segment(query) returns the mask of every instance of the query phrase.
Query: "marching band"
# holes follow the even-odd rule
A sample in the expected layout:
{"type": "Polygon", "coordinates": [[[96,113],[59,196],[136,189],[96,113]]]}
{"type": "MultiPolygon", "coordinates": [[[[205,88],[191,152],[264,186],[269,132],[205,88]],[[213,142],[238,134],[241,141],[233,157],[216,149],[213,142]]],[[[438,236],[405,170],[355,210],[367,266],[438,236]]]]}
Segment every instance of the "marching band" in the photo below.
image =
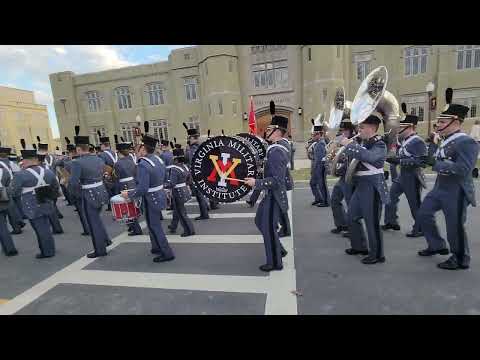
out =
{"type": "MultiPolygon", "coordinates": [[[[269,272],[283,269],[283,259],[287,254],[280,239],[291,234],[287,193],[293,189],[292,176],[294,146],[288,134],[288,118],[276,114],[274,101],[270,105],[271,121],[263,137],[251,140],[225,136],[218,138],[230,140],[230,145],[222,143],[218,152],[203,160],[198,158],[202,142],[199,131],[184,124],[188,147],[149,135],[148,121],[144,123],[141,145],[136,146],[115,136],[115,152],[111,147],[110,138],[98,133],[100,148],[91,145],[89,136],[80,136],[80,126],[75,126],[74,144],[66,137],[67,153],[54,155],[40,139],[28,150],[23,139],[20,166],[10,148],[0,146],[0,241],[3,253],[7,256],[18,255],[12,235],[20,234],[27,218],[36,234],[40,251],[38,259],[55,256],[55,235],[64,233],[60,220],[63,216],[55,205],[61,193],[78,214],[83,230],[82,236],[91,236],[93,251],[86,256],[92,258],[107,256],[111,241],[101,217],[103,206],[112,211],[114,219],[127,225],[129,237],[144,234],[138,220],[141,213],[145,216],[155,263],[174,261],[175,256],[162,226],[162,209],[172,209],[173,217],[168,229],[170,234],[176,233],[179,223],[183,229],[182,238],[195,235],[194,223],[188,217],[185,203],[195,196],[201,214],[195,220],[209,220],[209,211],[218,208],[222,192],[234,192],[247,185],[252,192],[247,204],[252,207],[260,200],[254,221],[264,240],[266,261],[259,269],[269,272]],[[254,172],[228,151],[234,150],[245,156],[239,146],[245,146],[257,156],[258,169],[254,172]],[[215,191],[192,180],[193,166],[201,160],[205,183],[213,184],[215,191]],[[260,158],[256,152],[255,146],[265,147],[265,154],[260,158]]],[[[334,227],[330,232],[349,238],[350,246],[344,251],[349,255],[363,255],[362,263],[367,265],[386,262],[382,231],[400,231],[397,212],[400,197],[405,193],[412,219],[412,227],[406,237],[425,237],[426,248],[418,252],[418,256],[451,255],[447,260],[438,264],[441,269],[467,269],[470,265],[470,251],[465,229],[468,205],[475,206],[475,190],[472,177],[479,151],[479,143],[461,130],[469,107],[453,103],[453,89],[446,90],[447,108],[438,116],[434,132],[425,142],[417,133],[418,116],[407,114],[405,103],[401,105],[402,117],[396,98],[387,90],[388,72],[382,65],[365,78],[352,102],[346,100],[343,88],[337,88],[329,119],[320,113],[312,122],[311,138],[306,147],[311,164],[310,186],[313,196],[312,206],[331,208],[334,227]],[[426,188],[424,170],[429,165],[437,175],[433,188],[422,200],[422,193],[426,188]],[[445,213],[447,236],[445,240],[439,233],[435,220],[435,213],[441,210],[445,213]],[[330,196],[327,184],[328,174],[337,178],[330,196]],[[387,185],[385,165],[390,166],[391,187],[387,185]],[[380,225],[384,207],[384,224],[380,225]]]]}

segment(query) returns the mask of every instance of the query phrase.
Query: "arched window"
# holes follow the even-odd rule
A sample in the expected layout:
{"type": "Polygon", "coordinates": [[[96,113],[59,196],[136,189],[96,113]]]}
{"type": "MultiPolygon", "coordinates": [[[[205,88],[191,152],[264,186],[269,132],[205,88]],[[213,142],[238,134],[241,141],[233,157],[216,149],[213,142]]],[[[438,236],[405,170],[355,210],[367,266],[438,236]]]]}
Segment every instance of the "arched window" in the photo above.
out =
{"type": "Polygon", "coordinates": [[[153,83],[147,84],[147,91],[149,98],[149,105],[153,106],[165,104],[166,90],[163,83],[159,82],[155,82],[157,83],[153,83]]]}
{"type": "Polygon", "coordinates": [[[131,109],[132,108],[132,104],[130,91],[128,86],[123,86],[115,89],[115,94],[117,98],[118,108],[121,110],[127,109],[131,109]]]}

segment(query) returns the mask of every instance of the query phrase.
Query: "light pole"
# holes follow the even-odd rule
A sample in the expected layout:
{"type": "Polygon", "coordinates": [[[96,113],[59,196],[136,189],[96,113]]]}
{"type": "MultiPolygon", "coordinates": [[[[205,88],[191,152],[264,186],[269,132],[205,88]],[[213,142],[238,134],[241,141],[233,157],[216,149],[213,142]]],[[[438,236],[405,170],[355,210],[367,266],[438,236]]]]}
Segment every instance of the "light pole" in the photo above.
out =
{"type": "Polygon", "coordinates": [[[428,95],[428,136],[430,136],[431,132],[431,113],[432,109],[431,108],[431,102],[433,91],[435,90],[435,86],[433,82],[429,82],[426,86],[426,91],[428,95]]]}

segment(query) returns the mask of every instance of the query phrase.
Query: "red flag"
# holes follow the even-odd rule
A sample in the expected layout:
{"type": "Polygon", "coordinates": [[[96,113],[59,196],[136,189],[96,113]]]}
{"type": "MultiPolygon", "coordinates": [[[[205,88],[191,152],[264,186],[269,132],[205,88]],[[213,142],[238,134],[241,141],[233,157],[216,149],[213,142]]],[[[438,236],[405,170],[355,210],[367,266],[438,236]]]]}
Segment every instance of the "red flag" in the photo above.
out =
{"type": "Polygon", "coordinates": [[[256,135],[257,130],[256,127],[256,121],[254,109],[253,104],[253,97],[250,98],[250,103],[249,122],[249,127],[250,133],[256,135]]]}

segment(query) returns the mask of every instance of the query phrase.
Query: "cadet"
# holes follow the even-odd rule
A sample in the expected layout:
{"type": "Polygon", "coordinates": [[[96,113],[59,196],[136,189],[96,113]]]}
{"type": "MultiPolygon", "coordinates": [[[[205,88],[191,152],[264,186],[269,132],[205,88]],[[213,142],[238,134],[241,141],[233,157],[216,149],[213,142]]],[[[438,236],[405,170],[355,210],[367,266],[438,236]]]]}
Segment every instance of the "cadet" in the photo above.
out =
{"type": "Polygon", "coordinates": [[[173,150],[173,157],[174,161],[173,165],[168,166],[169,174],[168,187],[172,189],[172,194],[173,216],[171,224],[169,225],[170,233],[175,233],[179,220],[184,230],[181,236],[184,237],[195,235],[193,224],[187,215],[185,203],[191,199],[191,194],[187,185],[191,174],[185,164],[185,155],[184,150],[178,147],[173,150]]]}
{"type": "Polygon", "coordinates": [[[314,123],[312,135],[314,141],[313,148],[313,157],[311,169],[311,175],[310,186],[315,199],[312,205],[315,205],[319,207],[329,207],[329,197],[326,178],[325,155],[326,157],[326,144],[323,135],[323,126],[320,122],[314,123]]]}
{"type": "MultiPolygon", "coordinates": [[[[115,164],[118,160],[118,154],[112,150],[110,146],[110,142],[109,137],[102,137],[99,131],[98,133],[101,150],[97,155],[104,161],[105,165],[113,170],[115,164]]],[[[109,194],[110,198],[115,195],[115,185],[109,176],[105,176],[104,179],[105,186],[109,194]]],[[[108,202],[107,211],[111,210],[110,202],[108,202]]],[[[95,152],[95,147],[92,151],[95,152]]]]}
{"type": "Polygon", "coordinates": [[[290,145],[291,151],[290,164],[290,168],[293,172],[294,168],[294,154],[296,150],[291,134],[290,136],[289,134],[288,139],[290,145]]]}
{"type": "MultiPolygon", "coordinates": [[[[18,254],[18,252],[15,247],[12,237],[7,228],[7,220],[6,218],[8,210],[13,202],[11,198],[9,187],[13,179],[10,168],[6,168],[6,166],[0,165],[0,243],[3,253],[7,256],[14,256],[18,254]]],[[[0,145],[0,156],[4,157],[5,154],[9,154],[11,150],[10,148],[2,147],[0,145]]],[[[0,159],[0,164],[4,164],[3,163],[0,159]]]]}
{"type": "MultiPolygon", "coordinates": [[[[53,200],[52,198],[53,202],[54,211],[49,214],[48,216],[49,222],[52,228],[52,233],[55,234],[63,234],[64,232],[59,220],[59,215],[58,217],[59,212],[56,208],[56,204],[57,198],[54,199],[53,200]]],[[[48,169],[49,170],[53,172],[49,167],[49,166],[45,164],[45,155],[40,153],[37,150],[37,158],[39,162],[39,166],[40,166],[46,170],[48,169]]]]}
{"type": "MultiPolygon", "coordinates": [[[[145,215],[150,237],[152,254],[160,254],[152,261],[157,262],[164,262],[174,260],[175,256],[164,233],[160,219],[160,211],[166,207],[166,197],[163,189],[166,171],[165,166],[158,157],[154,155],[156,144],[158,140],[148,135],[143,135],[143,144],[138,151],[137,184],[136,189],[130,192],[122,191],[121,195],[125,198],[142,198],[144,205],[145,215]]],[[[147,134],[148,126],[145,121],[144,126],[147,134]]]]}
{"type": "MultiPolygon", "coordinates": [[[[39,141],[38,146],[38,153],[41,158],[42,159],[39,158],[41,164],[43,164],[46,168],[50,170],[56,175],[56,170],[57,162],[52,155],[48,153],[48,144],[40,142],[40,138],[41,137],[37,136],[37,140],[39,141]]],[[[55,212],[58,219],[62,219],[64,217],[63,216],[60,212],[57,206],[57,200],[55,200],[54,203],[55,212]]]]}
{"type": "MultiPolygon", "coordinates": [[[[187,140],[190,144],[186,152],[186,159],[188,166],[191,166],[192,159],[199,146],[199,137],[200,135],[197,129],[189,129],[185,123],[182,123],[187,130],[187,134],[188,138],[187,140]]],[[[195,185],[192,183],[190,187],[191,189],[192,195],[194,195],[199,205],[200,215],[194,219],[199,220],[209,219],[208,207],[207,202],[205,198],[201,192],[196,190],[195,185]]]]}
{"type": "MultiPolygon", "coordinates": [[[[274,144],[282,146],[288,151],[289,161],[287,165],[285,181],[286,189],[287,192],[293,190],[293,180],[290,173],[291,146],[290,142],[284,137],[278,141],[274,144]]],[[[291,228],[289,219],[288,215],[288,211],[283,211],[280,217],[280,224],[281,228],[280,229],[279,236],[282,237],[291,236],[291,228]]],[[[287,201],[288,203],[288,196],[287,201]]]]}
{"type": "Polygon", "coordinates": [[[372,115],[368,116],[359,126],[359,135],[362,140],[362,146],[350,139],[342,139],[341,144],[346,146],[345,150],[347,157],[360,160],[353,177],[353,192],[350,200],[348,213],[351,248],[346,250],[346,254],[353,255],[360,254],[368,256],[361,260],[363,264],[374,264],[378,262],[385,262],[382,234],[380,230],[380,222],[382,203],[388,203],[388,191],[384,175],[384,164],[387,152],[386,145],[380,136],[376,134],[383,118],[381,114],[375,111],[372,115]],[[368,249],[364,230],[360,221],[363,217],[368,235],[368,249]]]}
{"type": "Polygon", "coordinates": [[[173,159],[174,156],[169,146],[170,144],[168,140],[161,140],[161,148],[162,152],[160,155],[160,157],[163,161],[166,167],[167,167],[173,164],[174,160],[173,159]]]}
{"type": "MultiPolygon", "coordinates": [[[[5,214],[8,218],[8,220],[13,230],[10,234],[22,234],[22,228],[26,225],[23,221],[23,211],[20,211],[16,202],[12,195],[9,195],[9,200],[7,209],[5,210],[5,214]]],[[[0,147],[0,167],[3,171],[4,175],[8,177],[8,184],[10,184],[14,176],[14,172],[12,168],[12,163],[9,159],[9,155],[11,150],[12,149],[4,147],[0,147]]]]}
{"type": "MultiPolygon", "coordinates": [[[[59,186],[56,178],[52,171],[44,168],[39,165],[36,150],[21,150],[23,170],[16,174],[13,181],[12,190],[13,194],[20,196],[24,212],[29,219],[32,227],[36,234],[40,250],[40,253],[35,256],[39,259],[53,257],[55,254],[55,245],[48,219],[49,215],[54,211],[52,199],[58,194],[59,186]]],[[[21,145],[24,147],[24,140],[21,145]]]]}
{"type": "MultiPolygon", "coordinates": [[[[74,139],[76,147],[76,151],[79,156],[71,162],[71,175],[68,185],[68,189],[72,195],[74,193],[80,194],[80,204],[85,215],[92,240],[94,251],[86,255],[89,259],[108,255],[105,247],[112,245],[102,220],[101,215],[102,206],[109,203],[110,198],[103,182],[103,172],[105,164],[101,158],[89,152],[89,136],[76,136],[74,139]]],[[[76,127],[77,134],[80,127],[76,127]]]]}
{"type": "MultiPolygon", "coordinates": [[[[349,163],[349,159],[343,151],[338,161],[336,169],[332,169],[332,173],[340,177],[332,189],[331,198],[331,206],[335,227],[335,228],[330,231],[335,234],[346,233],[348,232],[348,221],[345,209],[342,201],[344,200],[348,207],[352,193],[352,186],[346,183],[345,178],[346,173],[349,163]]],[[[354,127],[344,111],[344,118],[343,118],[340,124],[340,129],[344,138],[347,139],[351,139],[355,133],[354,127]]]]}
{"type": "MultiPolygon", "coordinates": [[[[115,163],[114,168],[117,180],[116,185],[116,193],[126,190],[131,190],[135,189],[136,184],[135,179],[136,179],[137,165],[132,159],[129,155],[130,150],[132,145],[131,143],[117,143],[117,149],[119,158],[117,162],[115,163]]],[[[143,233],[137,219],[128,225],[129,236],[143,235],[143,233]]]]}
{"type": "Polygon", "coordinates": [[[71,145],[70,141],[68,137],[64,137],[67,145],[67,152],[65,152],[61,158],[56,161],[57,174],[58,173],[60,173],[60,177],[62,178],[60,182],[60,187],[67,203],[67,206],[72,206],[74,205],[69,193],[68,192],[65,185],[66,178],[63,177],[62,172],[64,175],[65,166],[65,162],[71,160],[70,156],[69,158],[69,153],[73,147],[73,151],[75,150],[75,146],[71,145]]]}
{"type": "Polygon", "coordinates": [[[448,255],[445,240],[440,236],[434,217],[437,211],[442,210],[445,215],[447,238],[452,256],[437,266],[442,269],[452,270],[469,268],[470,262],[470,252],[464,225],[466,221],[468,205],[476,206],[475,191],[472,176],[472,170],[474,169],[479,151],[479,145],[474,139],[461,131],[461,126],[470,108],[457,104],[452,104],[453,90],[449,87],[446,91],[446,109],[437,117],[437,132],[443,139],[441,145],[437,147],[434,157],[429,158],[428,162],[434,171],[438,173],[434,187],[425,197],[417,215],[421,227],[424,233],[428,246],[425,250],[419,251],[419,256],[431,256],[437,254],[448,255]]]}
{"type": "MultiPolygon", "coordinates": [[[[414,222],[411,232],[406,234],[407,237],[418,237],[423,236],[417,217],[417,213],[421,203],[421,191],[425,184],[424,176],[421,168],[424,166],[424,160],[427,153],[425,141],[416,134],[415,129],[418,122],[418,116],[407,114],[400,124],[401,129],[398,134],[401,145],[398,151],[398,156],[393,158],[387,158],[387,161],[394,166],[400,164],[400,175],[394,179],[392,173],[392,185],[390,191],[390,200],[389,204],[385,206],[385,224],[381,229],[386,230],[391,229],[396,230],[400,230],[397,213],[399,199],[402,193],[405,193],[414,222]]],[[[406,103],[402,103],[402,109],[406,112],[406,103]]]]}
{"type": "Polygon", "coordinates": [[[263,235],[267,261],[265,265],[260,266],[260,270],[268,272],[274,270],[283,270],[282,257],[288,254],[282,247],[277,229],[282,212],[288,212],[288,204],[285,179],[287,175],[286,172],[289,159],[289,155],[283,146],[275,146],[277,141],[281,140],[288,128],[288,118],[274,115],[272,119],[271,123],[267,128],[267,138],[273,142],[267,150],[263,179],[245,178],[246,185],[265,191],[265,195],[259,205],[256,213],[255,222],[257,227],[263,235]]]}

